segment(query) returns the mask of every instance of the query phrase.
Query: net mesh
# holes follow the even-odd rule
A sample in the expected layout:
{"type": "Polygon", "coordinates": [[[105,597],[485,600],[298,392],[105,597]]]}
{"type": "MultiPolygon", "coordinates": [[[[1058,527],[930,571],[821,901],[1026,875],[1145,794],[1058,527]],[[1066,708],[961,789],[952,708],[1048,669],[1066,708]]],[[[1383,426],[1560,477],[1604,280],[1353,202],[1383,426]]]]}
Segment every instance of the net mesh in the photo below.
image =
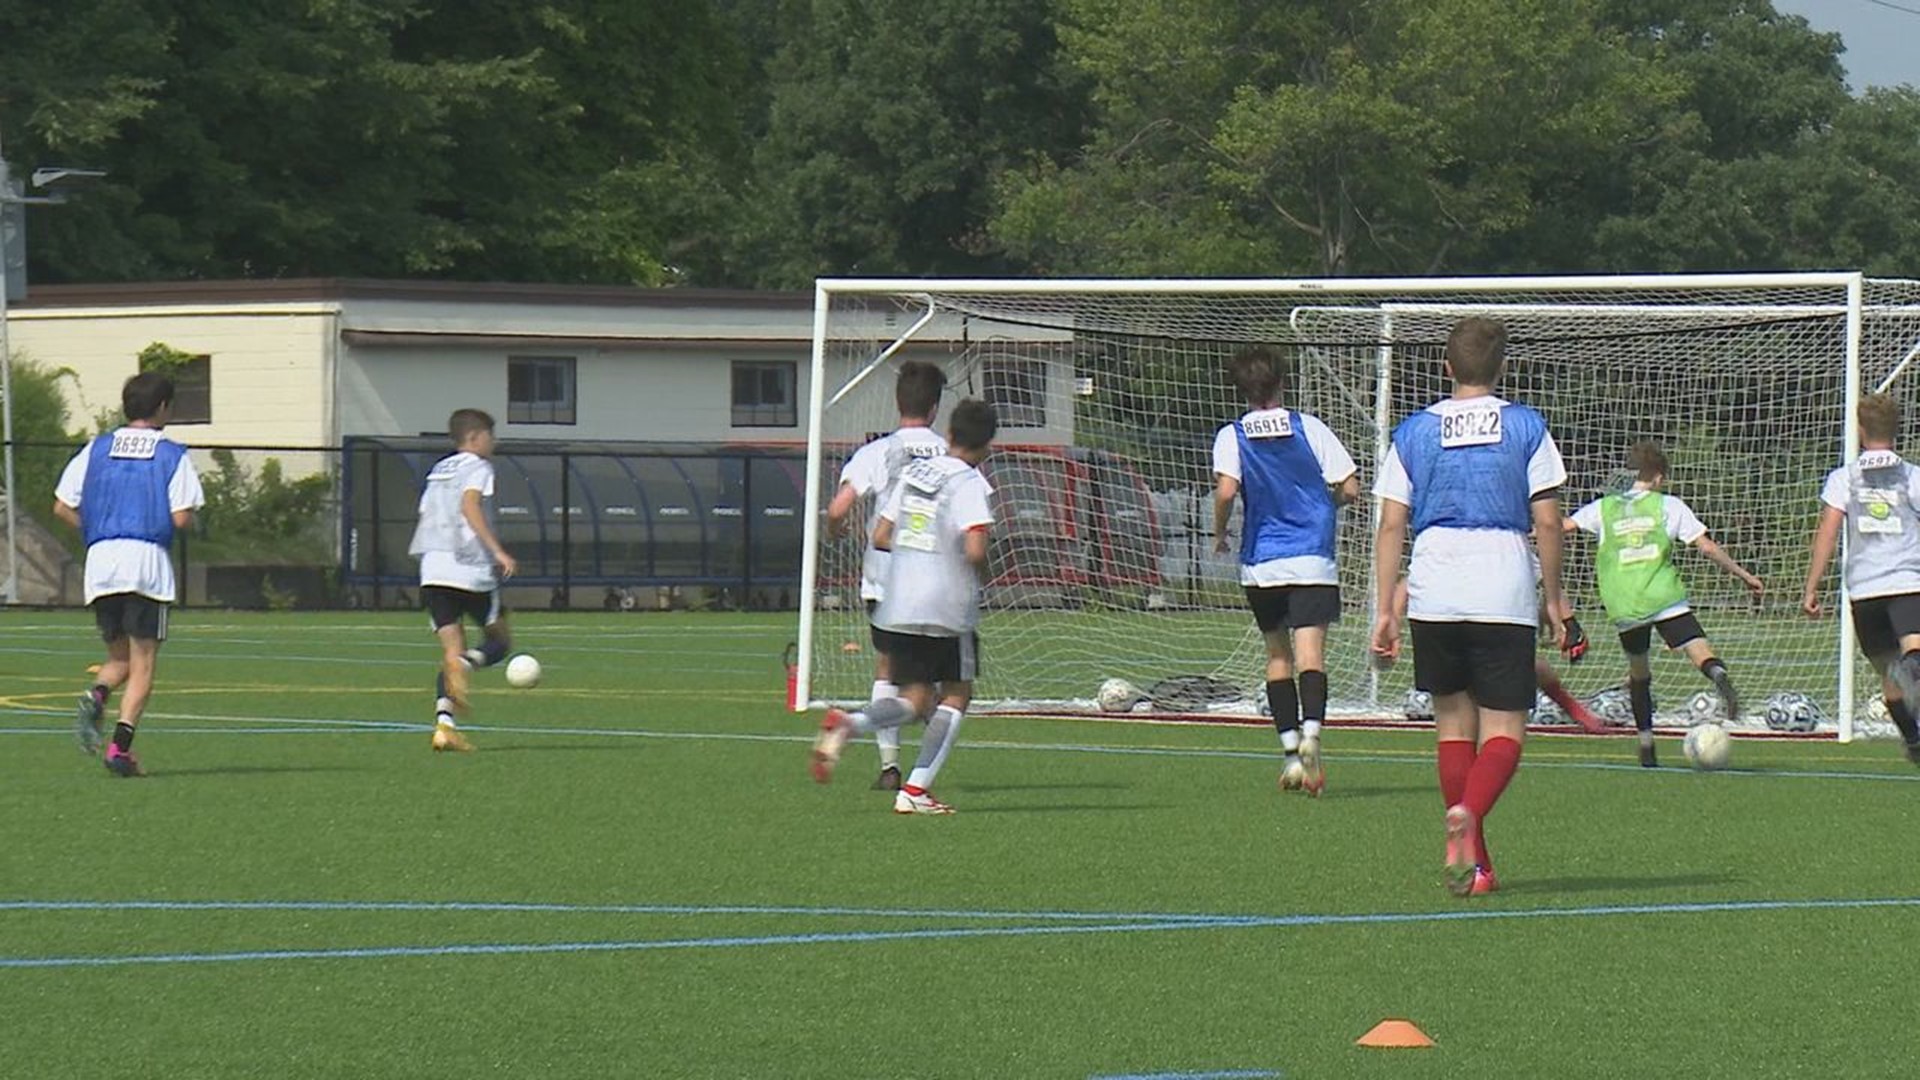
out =
{"type": "MultiPolygon", "coordinates": [[[[1232,294],[1104,291],[1094,282],[1084,292],[940,291],[940,282],[904,283],[898,293],[831,293],[819,374],[831,403],[822,417],[824,499],[858,444],[893,427],[892,370],[906,358],[938,362],[950,375],[948,403],[976,396],[995,404],[1003,426],[986,471],[996,488],[998,525],[987,574],[979,707],[1031,712],[1098,710],[1101,683],[1120,678],[1145,692],[1169,679],[1202,675],[1240,690],[1216,696],[1203,710],[1253,715],[1261,702],[1263,652],[1238,583],[1236,558],[1211,552],[1211,443],[1216,430],[1244,411],[1225,375],[1226,360],[1248,344],[1280,345],[1290,367],[1288,404],[1321,417],[1350,450],[1368,487],[1393,424],[1447,392],[1441,347],[1457,319],[1483,313],[1507,324],[1510,361],[1502,392],[1545,413],[1570,471],[1566,511],[1625,484],[1625,450],[1636,438],[1659,438],[1674,463],[1668,490],[1691,505],[1719,542],[1770,586],[1763,601],[1692,551],[1677,556],[1697,612],[1742,689],[1749,726],[1762,726],[1771,695],[1805,694],[1822,726],[1840,716],[1837,623],[1800,618],[1796,605],[1820,479],[1840,460],[1846,422],[1847,291],[1841,284],[1511,290],[1494,280],[1440,293],[1288,288],[1232,294]]],[[[1335,716],[1399,717],[1411,690],[1409,665],[1378,673],[1365,659],[1371,612],[1371,499],[1343,510],[1337,549],[1344,609],[1328,640],[1327,667],[1335,716]]],[[[812,530],[820,549],[812,652],[814,697],[839,702],[865,698],[873,664],[858,593],[861,532],[836,541],[812,530]]],[[[1920,342],[1920,291],[1910,282],[1870,282],[1863,311],[1862,378],[1871,390],[1920,342]]],[[[1566,583],[1597,643],[1590,662],[1562,673],[1581,697],[1619,685],[1625,669],[1593,592],[1590,540],[1570,540],[1566,583]]],[[[1655,693],[1666,723],[1702,719],[1693,695],[1711,688],[1682,660],[1655,658],[1655,693]]],[[[1859,705],[1877,684],[1862,677],[1859,705]]]]}

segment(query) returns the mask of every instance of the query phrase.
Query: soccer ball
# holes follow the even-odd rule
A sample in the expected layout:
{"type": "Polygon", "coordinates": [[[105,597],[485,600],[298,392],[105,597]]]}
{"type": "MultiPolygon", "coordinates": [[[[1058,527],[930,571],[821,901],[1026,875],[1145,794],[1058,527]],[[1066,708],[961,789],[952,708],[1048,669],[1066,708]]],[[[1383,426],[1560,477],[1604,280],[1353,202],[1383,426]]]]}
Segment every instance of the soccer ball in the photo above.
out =
{"type": "Polygon", "coordinates": [[[1589,698],[1586,703],[1590,711],[1609,726],[1628,727],[1634,724],[1630,694],[1626,689],[1616,686],[1599,691],[1589,698]]]}
{"type": "Polygon", "coordinates": [[[1144,696],[1137,687],[1125,680],[1117,678],[1109,678],[1102,683],[1097,694],[1098,705],[1105,712],[1126,712],[1133,709],[1135,705],[1144,700],[1144,696]]]}
{"type": "Polygon", "coordinates": [[[1723,726],[1716,722],[1706,722],[1692,728],[1685,737],[1683,750],[1687,759],[1695,769],[1706,771],[1722,769],[1727,765],[1730,757],[1731,737],[1723,726]]]}
{"type": "Polygon", "coordinates": [[[1565,723],[1568,719],[1558,705],[1544,693],[1537,693],[1532,715],[1532,723],[1546,725],[1565,723]]]}
{"type": "Polygon", "coordinates": [[[1705,724],[1722,722],[1728,719],[1725,715],[1723,699],[1716,693],[1704,690],[1695,693],[1690,699],[1688,705],[1688,716],[1689,724],[1695,726],[1705,724]]]}
{"type": "Polygon", "coordinates": [[[1891,715],[1883,693],[1876,693],[1866,701],[1864,710],[1866,718],[1873,724],[1885,726],[1891,724],[1891,715]]]}
{"type": "Polygon", "coordinates": [[[505,674],[506,680],[510,686],[522,689],[528,689],[537,685],[541,677],[541,666],[535,658],[528,654],[517,654],[508,661],[505,674]]]}
{"type": "Polygon", "coordinates": [[[1411,720],[1430,720],[1434,718],[1432,695],[1426,691],[1415,689],[1409,691],[1404,703],[1404,715],[1411,720]]]}
{"type": "Polygon", "coordinates": [[[1807,733],[1816,730],[1820,725],[1823,718],[1818,706],[1805,694],[1794,692],[1772,694],[1766,701],[1765,718],[1768,727],[1776,732],[1807,733]]]}

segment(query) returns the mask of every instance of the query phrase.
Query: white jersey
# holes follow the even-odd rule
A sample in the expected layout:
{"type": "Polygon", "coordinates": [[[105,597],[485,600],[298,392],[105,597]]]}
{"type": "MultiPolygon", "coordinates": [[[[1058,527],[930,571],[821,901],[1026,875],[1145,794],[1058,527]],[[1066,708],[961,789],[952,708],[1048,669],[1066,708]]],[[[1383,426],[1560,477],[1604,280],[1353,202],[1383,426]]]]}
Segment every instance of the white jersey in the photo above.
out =
{"type": "Polygon", "coordinates": [[[492,592],[499,584],[491,553],[464,517],[462,507],[466,491],[478,491],[488,512],[494,491],[494,470],[489,460],[464,450],[442,459],[429,472],[418,503],[419,521],[409,546],[409,554],[420,560],[421,585],[449,587],[474,592],[492,592]]]}
{"type": "MultiPolygon", "coordinates": [[[[83,596],[88,605],[99,597],[123,593],[136,593],[167,604],[177,599],[177,582],[169,550],[141,539],[106,539],[88,546],[83,573],[83,596]]],[[[205,504],[204,490],[189,456],[182,454],[168,483],[169,511],[174,512],[198,509],[205,504]]],[[[61,502],[78,510],[81,506],[91,450],[91,443],[70,460],[56,485],[55,496],[61,502]]]]}
{"type": "MultiPolygon", "coordinates": [[[[851,486],[860,497],[874,496],[876,510],[886,505],[902,472],[911,461],[936,457],[947,453],[947,441],[929,427],[905,427],[869,442],[854,452],[841,471],[840,483],[851,486]]],[[[889,563],[889,553],[873,548],[869,531],[862,572],[861,596],[864,601],[877,601],[883,598],[889,563]]]]}
{"type": "Polygon", "coordinates": [[[1846,514],[1844,578],[1850,598],[1856,600],[1920,592],[1920,469],[1890,450],[1867,450],[1852,463],[1830,472],[1822,489],[1821,502],[1846,514]]]}
{"type": "Polygon", "coordinates": [[[894,632],[939,637],[962,637],[978,626],[981,601],[980,577],[965,555],[967,533],[993,524],[990,500],[993,488],[977,469],[955,457],[943,456],[911,462],[903,472],[880,516],[894,523],[891,560],[885,590],[873,617],[873,626],[894,632]]]}

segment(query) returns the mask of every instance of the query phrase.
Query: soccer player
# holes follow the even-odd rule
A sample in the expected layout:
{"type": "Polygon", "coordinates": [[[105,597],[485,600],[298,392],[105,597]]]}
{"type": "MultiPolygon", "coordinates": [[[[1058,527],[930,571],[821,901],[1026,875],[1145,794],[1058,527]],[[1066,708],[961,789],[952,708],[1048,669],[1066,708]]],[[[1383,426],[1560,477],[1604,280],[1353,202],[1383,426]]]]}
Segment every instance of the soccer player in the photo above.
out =
{"type": "Polygon", "coordinates": [[[1832,471],[1823,483],[1821,516],[1812,541],[1811,561],[1803,592],[1801,608],[1810,619],[1822,615],[1821,586],[1843,526],[1848,530],[1843,572],[1859,647],[1880,675],[1889,713],[1904,740],[1907,759],[1920,766],[1920,726],[1916,725],[1915,702],[1920,700],[1920,468],[1903,460],[1895,450],[1901,418],[1900,404],[1889,394],[1864,396],[1857,408],[1861,453],[1854,461],[1832,471]]]}
{"type": "Polygon", "coordinates": [[[490,461],[495,445],[493,417],[481,410],[462,407],[450,415],[448,429],[455,451],[437,462],[428,474],[418,504],[418,523],[408,550],[420,563],[421,598],[443,650],[436,690],[436,723],[431,745],[434,751],[470,751],[474,748],[457,726],[455,715],[468,712],[469,671],[498,664],[510,649],[510,633],[499,590],[502,581],[513,576],[518,566],[500,541],[489,520],[489,501],[494,493],[494,471],[490,461]],[[463,619],[469,619],[483,629],[481,647],[468,649],[463,619]]]}
{"type": "MultiPolygon", "coordinates": [[[[903,362],[896,379],[895,394],[900,424],[893,433],[869,442],[856,451],[841,470],[839,487],[827,510],[829,535],[842,536],[850,526],[856,504],[871,495],[875,511],[884,507],[905,466],[915,460],[937,457],[947,452],[947,442],[932,427],[946,383],[945,374],[935,365],[920,361],[903,362]]],[[[877,603],[883,598],[890,554],[868,543],[863,559],[861,596],[871,618],[877,603]]],[[[896,791],[901,787],[899,728],[878,728],[875,733],[882,768],[872,789],[896,791]]],[[[875,637],[875,671],[870,700],[885,700],[898,696],[899,690],[892,678],[887,655],[881,650],[875,637]]]]}
{"type": "MultiPolygon", "coordinates": [[[[1562,541],[1558,489],[1567,479],[1564,464],[1542,417],[1531,408],[1493,395],[1505,363],[1506,328],[1496,320],[1476,317],[1460,320],[1449,336],[1444,356],[1453,394],[1398,424],[1374,490],[1382,502],[1375,546],[1376,581],[1393,581],[1399,572],[1409,526],[1414,537],[1407,587],[1416,686],[1432,695],[1436,722],[1438,770],[1445,809],[1447,884],[1456,895],[1479,895],[1498,889],[1483,823],[1515,773],[1537,687],[1533,659],[1538,607],[1529,532],[1538,546],[1539,588],[1557,645],[1564,649],[1579,636],[1562,589],[1562,541]]],[[[1373,649],[1383,661],[1398,657],[1400,623],[1390,588],[1377,596],[1373,649]]]]}
{"type": "Polygon", "coordinates": [[[1335,537],[1339,507],[1353,501],[1360,493],[1356,465],[1340,441],[1319,418],[1282,405],[1285,382],[1279,357],[1269,348],[1256,346],[1237,353],[1227,370],[1251,411],[1219,430],[1211,453],[1215,478],[1213,530],[1215,554],[1228,553],[1227,525],[1236,496],[1244,503],[1239,577],[1267,650],[1266,694],[1284,754],[1280,790],[1302,790],[1317,798],[1326,784],[1319,742],[1329,694],[1323,653],[1328,626],[1339,618],[1341,601],[1335,562],[1335,537]]]}
{"type": "Polygon", "coordinates": [[[1743,582],[1756,601],[1764,595],[1764,583],[1734,560],[1709,535],[1706,527],[1682,500],[1662,492],[1670,462],[1657,441],[1641,440],[1629,448],[1628,465],[1637,478],[1626,492],[1607,495],[1582,507],[1562,523],[1568,534],[1581,529],[1598,537],[1595,569],[1599,594],[1628,659],[1628,687],[1639,740],[1639,763],[1646,768],[1658,767],[1653,735],[1650,651],[1652,633],[1657,630],[1669,650],[1681,651],[1719,692],[1730,720],[1740,718],[1738,697],[1725,664],[1715,653],[1688,601],[1687,591],[1672,560],[1674,542],[1694,545],[1703,555],[1743,582]]]}
{"type": "Polygon", "coordinates": [[[923,721],[927,724],[915,766],[895,796],[894,811],[903,814],[951,814],[952,808],[936,799],[930,790],[957,737],[978,672],[977,627],[981,604],[981,573],[988,555],[992,487],[977,468],[989,453],[998,422],[989,405],[970,398],[955,407],[949,425],[950,453],[913,462],[906,467],[874,529],[874,546],[892,552],[885,592],[872,617],[877,645],[887,656],[898,693],[850,712],[829,708],[813,750],[812,769],[816,781],[827,783],[850,735],[923,721]]]}
{"type": "Polygon", "coordinates": [[[103,760],[106,768],[122,779],[146,775],[131,748],[139,722],[150,697],[160,648],[167,635],[167,612],[177,593],[170,552],[173,533],[191,523],[194,510],[204,504],[203,488],[184,446],[161,435],[172,415],[175,389],[170,379],[157,372],[144,372],[127,379],[121,392],[125,426],[93,438],[66,466],[55,488],[55,516],[80,530],[85,541],[84,594],[108,653],[95,681],[79,702],[76,736],[88,755],[100,752],[103,714],[113,689],[126,686],[117,721],[103,760]]]}

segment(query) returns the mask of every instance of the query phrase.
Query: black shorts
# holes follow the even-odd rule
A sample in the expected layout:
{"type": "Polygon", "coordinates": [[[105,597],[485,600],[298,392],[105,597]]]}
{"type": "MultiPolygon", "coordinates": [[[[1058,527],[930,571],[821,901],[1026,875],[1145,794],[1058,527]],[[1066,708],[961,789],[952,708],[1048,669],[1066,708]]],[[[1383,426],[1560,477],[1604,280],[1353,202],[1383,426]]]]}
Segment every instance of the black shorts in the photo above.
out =
{"type": "Polygon", "coordinates": [[[1341,612],[1341,599],[1338,585],[1304,584],[1244,588],[1247,602],[1262,633],[1271,633],[1282,628],[1325,627],[1338,620],[1341,612]]]}
{"type": "Polygon", "coordinates": [[[1900,654],[1899,642],[1902,637],[1920,633],[1920,594],[1899,594],[1852,601],[1851,611],[1857,642],[1863,654],[1879,663],[1889,662],[1900,654]]]}
{"type": "Polygon", "coordinates": [[[971,633],[954,637],[937,637],[893,632],[875,627],[873,631],[875,647],[889,658],[891,680],[896,686],[931,685],[955,681],[975,681],[979,676],[979,655],[977,635],[971,633]]]}
{"type": "Polygon", "coordinates": [[[438,585],[425,585],[420,591],[422,605],[428,611],[433,629],[437,631],[445,627],[459,624],[464,617],[482,628],[496,624],[506,613],[498,590],[479,592],[438,585]]]}
{"type": "Polygon", "coordinates": [[[167,634],[168,604],[138,593],[126,592],[97,597],[90,605],[102,638],[108,645],[126,639],[165,641],[167,634]]]}
{"type": "Polygon", "coordinates": [[[1479,707],[1504,711],[1525,711],[1534,708],[1537,685],[1534,663],[1536,628],[1529,626],[1498,623],[1411,621],[1415,687],[1437,696],[1469,691],[1479,707]]]}
{"type": "Polygon", "coordinates": [[[1630,656],[1646,656],[1650,650],[1652,632],[1657,629],[1669,649],[1679,649],[1691,641],[1705,638],[1704,629],[1693,613],[1686,612],[1652,624],[1643,625],[1619,632],[1619,640],[1624,651],[1630,656]]]}

